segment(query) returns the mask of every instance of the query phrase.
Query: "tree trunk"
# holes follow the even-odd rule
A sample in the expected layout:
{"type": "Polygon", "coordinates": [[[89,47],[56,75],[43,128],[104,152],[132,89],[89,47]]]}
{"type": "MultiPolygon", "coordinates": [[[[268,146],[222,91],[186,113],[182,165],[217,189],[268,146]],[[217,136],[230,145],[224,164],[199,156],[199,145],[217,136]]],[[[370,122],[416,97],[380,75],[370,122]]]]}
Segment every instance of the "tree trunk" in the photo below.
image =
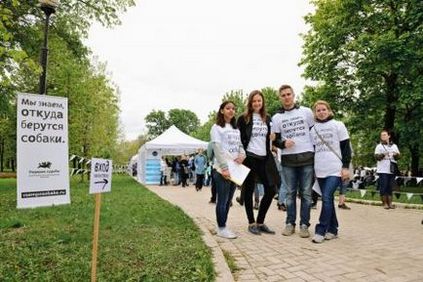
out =
{"type": "Polygon", "coordinates": [[[395,121],[396,109],[397,100],[398,100],[396,93],[397,83],[397,75],[395,74],[390,74],[383,77],[385,78],[386,90],[386,101],[385,110],[384,125],[384,129],[391,130],[393,130],[395,121]]]}
{"type": "Polygon", "coordinates": [[[11,168],[12,172],[15,172],[15,159],[12,158],[10,162],[11,164],[11,168]]]}
{"type": "Polygon", "coordinates": [[[419,166],[419,161],[420,157],[419,146],[417,145],[410,145],[409,148],[411,159],[411,170],[412,176],[418,176],[419,166]]]}

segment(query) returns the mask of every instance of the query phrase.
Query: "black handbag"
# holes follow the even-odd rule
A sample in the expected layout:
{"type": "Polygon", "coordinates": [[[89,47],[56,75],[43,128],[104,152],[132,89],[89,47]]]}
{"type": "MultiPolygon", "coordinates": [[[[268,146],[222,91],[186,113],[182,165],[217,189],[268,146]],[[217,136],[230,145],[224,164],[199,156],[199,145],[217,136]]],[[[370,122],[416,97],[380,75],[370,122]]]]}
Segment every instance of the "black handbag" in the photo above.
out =
{"type": "Polygon", "coordinates": [[[400,174],[399,170],[398,165],[396,162],[390,161],[390,171],[393,175],[397,175],[396,176],[400,174]]]}
{"type": "MultiPolygon", "coordinates": [[[[390,171],[393,175],[397,176],[401,174],[400,173],[397,162],[394,162],[389,156],[390,164],[390,171]]],[[[386,150],[385,146],[382,144],[383,147],[386,152],[388,152],[388,150],[386,150]]]]}
{"type": "Polygon", "coordinates": [[[265,169],[267,176],[269,186],[273,188],[275,193],[279,193],[279,189],[281,185],[281,180],[277,166],[274,158],[272,154],[268,155],[267,155],[265,163],[265,169]]]}

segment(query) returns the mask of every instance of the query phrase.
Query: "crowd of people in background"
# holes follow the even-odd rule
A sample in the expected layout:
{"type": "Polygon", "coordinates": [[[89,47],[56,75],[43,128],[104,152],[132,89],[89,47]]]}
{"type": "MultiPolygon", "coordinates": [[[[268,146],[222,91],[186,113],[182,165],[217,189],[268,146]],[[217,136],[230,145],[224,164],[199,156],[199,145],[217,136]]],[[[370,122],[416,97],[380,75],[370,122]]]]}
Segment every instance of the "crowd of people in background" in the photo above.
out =
{"type": "Polygon", "coordinates": [[[211,177],[212,169],[212,163],[207,156],[207,151],[200,149],[198,149],[196,154],[176,156],[162,156],[160,160],[160,186],[172,185],[177,186],[188,187],[190,183],[194,184],[197,191],[201,190],[203,186],[209,186],[212,181],[211,177]]]}

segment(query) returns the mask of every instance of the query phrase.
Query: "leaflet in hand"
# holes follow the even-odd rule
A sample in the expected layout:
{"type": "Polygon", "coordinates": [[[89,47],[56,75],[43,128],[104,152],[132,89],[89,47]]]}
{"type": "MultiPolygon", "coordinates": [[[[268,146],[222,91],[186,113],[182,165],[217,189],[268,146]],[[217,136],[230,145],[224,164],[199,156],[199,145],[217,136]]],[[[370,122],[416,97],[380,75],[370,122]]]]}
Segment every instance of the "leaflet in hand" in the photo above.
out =
{"type": "MultiPolygon", "coordinates": [[[[250,169],[244,165],[243,164],[239,164],[234,161],[230,159],[227,159],[228,169],[230,174],[230,178],[229,179],[236,184],[240,186],[242,185],[249,173],[250,169]]],[[[217,168],[217,172],[221,173],[221,169],[217,168]]]]}

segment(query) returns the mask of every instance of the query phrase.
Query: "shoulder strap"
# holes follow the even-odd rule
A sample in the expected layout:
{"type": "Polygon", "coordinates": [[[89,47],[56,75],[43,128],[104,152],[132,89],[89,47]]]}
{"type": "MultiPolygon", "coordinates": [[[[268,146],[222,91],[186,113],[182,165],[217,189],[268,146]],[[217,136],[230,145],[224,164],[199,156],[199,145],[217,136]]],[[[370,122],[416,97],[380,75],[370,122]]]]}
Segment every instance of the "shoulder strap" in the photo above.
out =
{"type": "Polygon", "coordinates": [[[391,162],[391,157],[389,156],[389,152],[384,145],[384,144],[381,143],[382,146],[385,151],[388,152],[388,158],[391,162]]]}
{"type": "Polygon", "coordinates": [[[342,159],[334,149],[328,144],[318,132],[316,129],[316,126],[313,126],[314,130],[319,138],[325,146],[326,145],[342,162],[342,159]]]}

